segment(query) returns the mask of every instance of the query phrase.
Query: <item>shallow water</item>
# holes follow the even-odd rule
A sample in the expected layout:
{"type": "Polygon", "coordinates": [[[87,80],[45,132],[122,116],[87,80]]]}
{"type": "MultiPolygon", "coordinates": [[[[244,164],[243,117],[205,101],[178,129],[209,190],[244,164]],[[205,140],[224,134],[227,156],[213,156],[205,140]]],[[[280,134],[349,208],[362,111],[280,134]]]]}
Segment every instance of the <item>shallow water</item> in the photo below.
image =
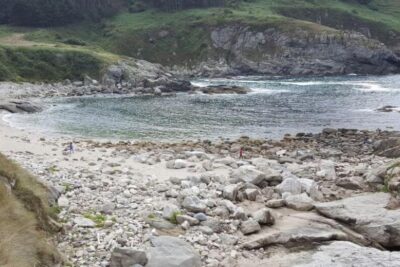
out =
{"type": "Polygon", "coordinates": [[[364,129],[393,129],[400,130],[400,112],[382,113],[373,110],[386,105],[400,106],[400,76],[369,77],[353,76],[318,78],[300,78],[290,79],[258,77],[237,77],[230,79],[200,79],[192,82],[199,86],[223,84],[246,86],[254,90],[249,95],[197,95],[181,94],[171,97],[154,97],[150,96],[134,97],[99,97],[69,98],[46,100],[51,107],[42,113],[27,115],[15,115],[6,118],[13,126],[47,132],[59,133],[90,137],[132,139],[149,139],[172,140],[200,138],[205,139],[214,139],[220,136],[233,138],[241,136],[280,138],[286,133],[309,132],[317,132],[326,127],[340,127],[364,129]]]}

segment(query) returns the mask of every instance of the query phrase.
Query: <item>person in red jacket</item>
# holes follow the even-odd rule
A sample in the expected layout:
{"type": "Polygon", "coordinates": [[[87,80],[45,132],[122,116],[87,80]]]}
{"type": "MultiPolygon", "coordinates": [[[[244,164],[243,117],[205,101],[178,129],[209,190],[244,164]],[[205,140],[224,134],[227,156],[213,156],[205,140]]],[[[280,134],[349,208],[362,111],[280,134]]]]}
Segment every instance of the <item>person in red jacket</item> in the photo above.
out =
{"type": "Polygon", "coordinates": [[[243,147],[241,147],[239,153],[239,158],[242,159],[243,159],[243,147]]]}

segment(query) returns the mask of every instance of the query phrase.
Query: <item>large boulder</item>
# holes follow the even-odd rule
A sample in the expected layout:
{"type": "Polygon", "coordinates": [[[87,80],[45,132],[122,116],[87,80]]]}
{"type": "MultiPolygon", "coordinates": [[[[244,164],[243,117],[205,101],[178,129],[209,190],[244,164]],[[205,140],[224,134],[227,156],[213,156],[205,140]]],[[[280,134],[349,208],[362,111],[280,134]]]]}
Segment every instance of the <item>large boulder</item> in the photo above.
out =
{"type": "Polygon", "coordinates": [[[389,139],[382,140],[378,142],[374,145],[374,153],[380,156],[385,157],[392,158],[396,158],[400,157],[400,138],[387,138],[389,139]]]}
{"type": "Polygon", "coordinates": [[[147,267],[201,267],[201,260],[199,254],[187,243],[179,238],[167,236],[162,236],[158,237],[151,238],[151,243],[153,247],[150,248],[148,252],[148,262],[146,266],[147,267]]]}
{"type": "MultiPolygon", "coordinates": [[[[369,267],[383,266],[388,267],[395,267],[400,266],[400,253],[396,252],[382,251],[375,248],[365,247],[346,241],[335,241],[328,244],[321,245],[314,249],[308,250],[304,250],[291,253],[284,252],[276,254],[265,259],[258,265],[252,265],[255,266],[269,266],[292,267],[318,267],[322,266],[327,267],[352,267],[356,266],[369,267]]],[[[239,266],[244,266],[245,263],[239,262],[239,266]]]]}
{"type": "Polygon", "coordinates": [[[255,166],[248,165],[244,165],[235,170],[232,171],[231,176],[233,178],[246,183],[250,183],[256,185],[261,185],[266,178],[266,177],[265,173],[261,172],[262,171],[257,170],[255,166]]]}
{"type": "Polygon", "coordinates": [[[35,113],[43,111],[43,108],[35,104],[28,102],[15,101],[11,101],[11,102],[4,103],[0,103],[0,110],[4,110],[9,112],[12,113],[35,113]]]}
{"type": "Polygon", "coordinates": [[[143,60],[129,59],[124,59],[115,64],[108,67],[102,78],[102,85],[108,88],[114,88],[116,85],[119,86],[126,83],[135,88],[141,87],[148,88],[159,88],[163,92],[186,92],[191,91],[192,87],[190,82],[177,79],[162,66],[160,64],[156,64],[143,60]]]}
{"type": "Polygon", "coordinates": [[[297,246],[306,247],[315,243],[316,242],[323,242],[339,240],[351,240],[351,241],[361,245],[368,245],[369,243],[365,238],[350,229],[344,227],[335,221],[314,213],[307,212],[283,211],[283,213],[278,213],[276,217],[276,223],[272,226],[264,228],[261,232],[250,236],[244,239],[242,247],[249,250],[261,248],[266,248],[275,245],[282,245],[288,247],[297,246]]]}
{"type": "Polygon", "coordinates": [[[370,193],[332,202],[315,204],[316,210],[323,215],[349,225],[352,228],[359,233],[387,248],[396,247],[400,246],[400,210],[389,210],[385,208],[389,202],[391,196],[387,193],[370,193]]]}
{"type": "Polygon", "coordinates": [[[285,202],[286,206],[292,209],[300,211],[307,211],[313,209],[314,205],[314,201],[305,193],[301,194],[295,195],[289,195],[289,196],[285,198],[285,202]]]}
{"type": "Polygon", "coordinates": [[[276,187],[278,191],[282,194],[287,192],[288,193],[295,194],[293,195],[300,194],[302,191],[302,187],[303,189],[302,183],[298,180],[300,179],[292,178],[288,178],[286,179],[276,187]]]}

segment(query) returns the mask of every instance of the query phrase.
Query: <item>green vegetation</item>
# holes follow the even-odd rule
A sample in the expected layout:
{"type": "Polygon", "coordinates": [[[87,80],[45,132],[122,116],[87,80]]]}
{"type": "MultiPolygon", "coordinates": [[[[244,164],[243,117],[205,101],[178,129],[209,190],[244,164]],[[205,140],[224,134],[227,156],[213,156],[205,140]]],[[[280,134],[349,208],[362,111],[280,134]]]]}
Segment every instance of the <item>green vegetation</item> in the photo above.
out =
{"type": "Polygon", "coordinates": [[[91,220],[95,223],[96,223],[96,227],[100,227],[98,228],[104,227],[105,222],[107,218],[105,215],[99,214],[95,214],[87,213],[83,215],[85,216],[84,217],[91,220]]]}
{"type": "Polygon", "coordinates": [[[182,212],[178,211],[176,212],[174,212],[171,217],[170,219],[169,217],[169,221],[174,224],[178,224],[177,220],[177,216],[183,215],[182,214],[182,212]]]}
{"type": "MultiPolygon", "coordinates": [[[[82,75],[78,75],[73,69],[96,77],[103,66],[123,56],[135,57],[170,66],[191,66],[207,59],[216,57],[220,52],[215,50],[211,44],[210,35],[212,28],[221,25],[246,25],[257,29],[276,28],[293,35],[299,28],[311,33],[331,32],[340,34],[341,30],[354,30],[359,31],[383,42],[395,50],[400,50],[400,1],[396,0],[234,0],[219,1],[167,0],[161,1],[121,0],[114,10],[119,10],[117,15],[94,22],[90,19],[76,19],[77,23],[57,27],[35,28],[0,26],[0,45],[20,45],[13,41],[13,34],[23,35],[20,46],[25,46],[24,54],[36,54],[40,46],[52,56],[57,48],[59,53],[66,53],[73,58],[72,65],[55,66],[53,62],[42,56],[38,58],[44,66],[38,65],[32,66],[28,59],[13,64],[0,55],[0,81],[5,79],[34,81],[41,80],[79,79],[82,75]],[[94,66],[91,73],[87,68],[88,64],[94,66]],[[25,51],[31,49],[36,51],[31,53],[25,51]]],[[[88,6],[93,5],[99,8],[106,4],[108,0],[90,0],[88,6]]]]}
{"type": "Polygon", "coordinates": [[[101,71],[106,64],[105,60],[94,53],[72,49],[55,48],[51,47],[19,47],[13,48],[4,46],[0,48],[0,81],[10,80],[13,81],[58,81],[66,79],[81,79],[86,74],[98,78],[101,71]]]}
{"type": "Polygon", "coordinates": [[[47,240],[50,234],[59,229],[50,217],[54,215],[48,203],[48,197],[46,188],[41,184],[31,175],[9,160],[0,154],[0,266],[16,266],[20,267],[41,266],[53,266],[61,261],[61,257],[55,249],[47,240]],[[16,183],[13,187],[7,185],[16,183]]]}

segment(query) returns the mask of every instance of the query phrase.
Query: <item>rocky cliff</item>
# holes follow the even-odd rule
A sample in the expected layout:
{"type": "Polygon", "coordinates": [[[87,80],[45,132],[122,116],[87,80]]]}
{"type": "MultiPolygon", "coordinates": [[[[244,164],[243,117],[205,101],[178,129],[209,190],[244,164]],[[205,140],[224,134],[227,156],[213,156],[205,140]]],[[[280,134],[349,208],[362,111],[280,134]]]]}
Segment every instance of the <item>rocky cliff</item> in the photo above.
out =
{"type": "MultiPolygon", "coordinates": [[[[368,38],[364,35],[356,32],[329,30],[315,32],[299,28],[288,30],[283,30],[273,27],[262,28],[245,25],[226,25],[213,28],[209,33],[210,46],[208,59],[190,68],[188,72],[196,75],[209,76],[255,74],[288,75],[330,75],[355,73],[360,74],[387,74],[400,72],[400,58],[382,43],[376,40],[368,38]]],[[[175,69],[182,71],[179,67],[175,69]]]]}

